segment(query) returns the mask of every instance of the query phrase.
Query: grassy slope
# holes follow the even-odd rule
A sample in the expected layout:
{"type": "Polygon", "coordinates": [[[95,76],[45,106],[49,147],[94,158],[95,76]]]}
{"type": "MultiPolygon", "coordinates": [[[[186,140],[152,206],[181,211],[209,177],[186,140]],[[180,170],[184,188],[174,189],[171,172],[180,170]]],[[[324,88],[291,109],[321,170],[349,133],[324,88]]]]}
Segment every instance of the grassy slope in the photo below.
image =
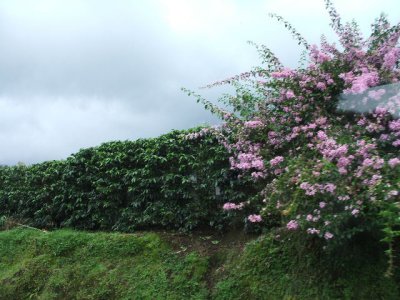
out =
{"type": "Polygon", "coordinates": [[[293,243],[293,248],[287,248],[267,235],[247,244],[246,249],[242,252],[244,238],[236,235],[219,239],[214,236],[187,236],[159,233],[124,234],[112,233],[91,233],[63,230],[46,233],[40,231],[27,229],[14,229],[0,232],[0,299],[204,299],[387,299],[400,299],[398,291],[399,285],[395,278],[387,279],[382,276],[386,266],[386,259],[377,255],[373,248],[366,252],[364,246],[360,245],[341,254],[343,265],[337,266],[330,265],[332,261],[326,254],[314,253],[307,247],[293,243]],[[233,244],[233,240],[243,240],[233,244]]]}
{"type": "Polygon", "coordinates": [[[183,257],[179,257],[171,252],[169,247],[155,234],[134,235],[101,233],[87,233],[64,230],[47,233],[31,230],[18,230],[0,232],[0,299],[139,299],[183,299],[187,298],[204,299],[207,294],[206,283],[203,279],[207,269],[207,259],[193,253],[183,257]]]}

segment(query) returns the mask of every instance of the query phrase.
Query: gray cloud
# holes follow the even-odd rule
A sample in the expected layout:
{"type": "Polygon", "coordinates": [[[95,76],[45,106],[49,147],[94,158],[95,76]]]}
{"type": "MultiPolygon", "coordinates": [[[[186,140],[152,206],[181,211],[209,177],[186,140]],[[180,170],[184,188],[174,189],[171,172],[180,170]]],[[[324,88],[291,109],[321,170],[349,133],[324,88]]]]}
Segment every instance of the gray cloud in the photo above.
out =
{"type": "MultiPolygon", "coordinates": [[[[320,35],[328,30],[329,20],[323,10],[322,0],[314,0],[300,3],[286,0],[229,1],[161,0],[142,1],[126,0],[2,0],[0,4],[0,123],[0,164],[13,164],[19,161],[30,163],[63,158],[83,147],[93,146],[109,140],[156,136],[175,128],[188,128],[204,122],[216,123],[216,119],[179,90],[183,86],[193,89],[216,80],[223,79],[247,70],[258,63],[257,53],[246,44],[247,39],[267,44],[290,66],[295,66],[301,50],[281,26],[266,17],[268,11],[277,12],[285,16],[312,42],[317,42],[320,35]]],[[[392,13],[396,0],[381,1],[380,6],[373,1],[354,1],[351,6],[348,1],[340,0],[337,4],[339,11],[344,11],[345,18],[354,17],[361,20],[362,30],[366,31],[371,20],[379,14],[377,6],[392,13]]],[[[202,91],[212,100],[228,89],[217,89],[213,91],[202,91]]],[[[391,18],[400,20],[399,12],[391,18]]]]}

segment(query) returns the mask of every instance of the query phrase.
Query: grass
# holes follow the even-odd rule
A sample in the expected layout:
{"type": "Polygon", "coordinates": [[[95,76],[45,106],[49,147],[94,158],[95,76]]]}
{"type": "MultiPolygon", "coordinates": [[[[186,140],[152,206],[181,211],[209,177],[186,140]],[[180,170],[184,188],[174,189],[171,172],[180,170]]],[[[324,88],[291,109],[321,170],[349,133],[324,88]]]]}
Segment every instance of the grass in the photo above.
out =
{"type": "Polygon", "coordinates": [[[213,298],[221,300],[242,299],[357,299],[369,299],[373,300],[384,299],[400,299],[400,277],[398,273],[393,277],[388,278],[384,276],[387,266],[387,258],[382,253],[379,242],[368,236],[361,236],[345,249],[332,249],[326,252],[317,242],[305,244],[304,239],[294,235],[290,237],[290,243],[281,241],[272,235],[266,235],[248,244],[243,254],[230,263],[229,268],[214,289],[213,298]]]}
{"type": "Polygon", "coordinates": [[[158,235],[150,233],[140,235],[108,233],[88,233],[65,230],[61,230],[47,233],[33,230],[21,229],[0,232],[0,299],[157,299],[205,299],[208,293],[204,277],[208,268],[208,262],[206,257],[202,257],[193,252],[183,256],[176,255],[167,244],[161,240],[158,235]]]}
{"type": "Polygon", "coordinates": [[[392,278],[383,277],[386,267],[386,257],[376,254],[382,252],[379,244],[366,237],[362,237],[347,249],[340,251],[316,251],[316,245],[302,243],[293,236],[290,244],[274,239],[271,233],[256,238],[236,232],[223,235],[202,232],[189,235],[170,232],[145,232],[133,234],[109,233],[92,233],[69,230],[60,230],[49,232],[31,229],[16,228],[11,230],[0,231],[0,299],[108,299],[283,299],[400,299],[398,273],[392,278]]]}

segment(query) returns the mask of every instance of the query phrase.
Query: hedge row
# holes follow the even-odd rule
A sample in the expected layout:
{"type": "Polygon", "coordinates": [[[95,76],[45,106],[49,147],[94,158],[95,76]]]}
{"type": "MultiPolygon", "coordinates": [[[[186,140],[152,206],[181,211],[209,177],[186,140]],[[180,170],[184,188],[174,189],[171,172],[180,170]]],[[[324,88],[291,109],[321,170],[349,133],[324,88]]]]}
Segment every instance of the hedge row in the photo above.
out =
{"type": "Polygon", "coordinates": [[[198,129],[187,131],[174,131],[156,138],[104,143],[98,147],[83,149],[63,161],[50,161],[29,166],[0,167],[0,215],[14,218],[36,227],[47,228],[72,227],[82,229],[93,229],[127,231],[151,227],[177,228],[187,230],[201,226],[222,227],[227,219],[221,208],[223,202],[244,200],[246,187],[241,184],[241,192],[235,175],[229,168],[228,153],[212,136],[194,140],[185,139],[185,135],[198,129]]]}

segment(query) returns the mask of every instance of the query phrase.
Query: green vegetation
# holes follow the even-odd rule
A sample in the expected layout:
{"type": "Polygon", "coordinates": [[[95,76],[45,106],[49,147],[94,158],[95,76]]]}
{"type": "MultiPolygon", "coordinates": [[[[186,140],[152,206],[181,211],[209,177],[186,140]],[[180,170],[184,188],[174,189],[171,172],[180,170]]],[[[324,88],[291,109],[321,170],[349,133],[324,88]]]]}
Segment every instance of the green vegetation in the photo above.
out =
{"type": "Polygon", "coordinates": [[[88,233],[66,230],[47,232],[31,229],[14,229],[0,232],[0,300],[40,299],[227,299],[400,299],[399,273],[390,278],[382,276],[387,266],[387,260],[376,242],[372,248],[371,237],[360,236],[358,241],[345,250],[315,252],[316,245],[306,244],[295,234],[291,234],[292,244],[285,243],[271,233],[249,242],[243,250],[247,237],[237,232],[216,236],[198,232],[190,235],[169,232],[127,234],[115,233],[88,233]],[[331,259],[340,256],[341,260],[331,259]]]}
{"type": "Polygon", "coordinates": [[[207,294],[206,283],[204,279],[207,268],[207,259],[195,253],[191,253],[185,256],[178,256],[155,234],[150,233],[141,235],[96,233],[86,233],[63,230],[48,233],[32,230],[22,229],[0,232],[0,299],[97,299],[205,299],[207,294]]]}
{"type": "Polygon", "coordinates": [[[382,254],[382,246],[375,240],[371,243],[371,237],[359,236],[357,240],[346,249],[338,248],[332,251],[321,250],[320,241],[315,240],[311,243],[304,243],[304,239],[297,234],[289,236],[291,243],[270,235],[264,236],[257,240],[248,244],[243,255],[231,262],[223,279],[216,284],[214,295],[215,299],[308,299],[400,299],[400,274],[389,278],[383,276],[387,267],[387,257],[382,254]]]}
{"type": "Polygon", "coordinates": [[[307,50],[310,65],[292,70],[285,68],[267,47],[259,48],[265,66],[211,85],[232,84],[237,96],[224,95],[220,101],[233,109],[230,113],[193,93],[199,102],[225,122],[219,127],[174,131],[157,138],[105,143],[98,147],[83,149],[65,160],[46,162],[30,166],[0,167],[0,230],[0,265],[0,299],[258,299],[400,299],[400,144],[399,95],[400,24],[391,27],[383,14],[373,25],[372,35],[365,40],[355,22],[344,24],[329,0],[324,1],[343,50],[322,39],[321,47],[310,46],[292,26],[279,16],[273,14],[307,50]],[[349,96],[349,107],[370,107],[365,111],[336,111],[342,93],[349,96]],[[80,229],[114,231],[120,233],[92,233],[75,231],[80,229]],[[263,233],[250,243],[244,232],[263,233]],[[225,232],[240,223],[244,230],[225,232]]]}
{"type": "Polygon", "coordinates": [[[225,215],[221,209],[223,202],[246,199],[245,184],[238,188],[236,175],[230,171],[227,152],[217,141],[215,137],[208,136],[201,139],[187,139],[188,133],[197,133],[199,128],[188,131],[174,131],[156,138],[131,141],[120,141],[105,143],[100,146],[81,150],[64,161],[50,161],[30,166],[22,166],[0,167],[0,216],[12,217],[26,224],[41,228],[73,227],[78,229],[130,231],[140,228],[161,227],[187,230],[204,226],[220,228],[225,224],[225,215]]]}

